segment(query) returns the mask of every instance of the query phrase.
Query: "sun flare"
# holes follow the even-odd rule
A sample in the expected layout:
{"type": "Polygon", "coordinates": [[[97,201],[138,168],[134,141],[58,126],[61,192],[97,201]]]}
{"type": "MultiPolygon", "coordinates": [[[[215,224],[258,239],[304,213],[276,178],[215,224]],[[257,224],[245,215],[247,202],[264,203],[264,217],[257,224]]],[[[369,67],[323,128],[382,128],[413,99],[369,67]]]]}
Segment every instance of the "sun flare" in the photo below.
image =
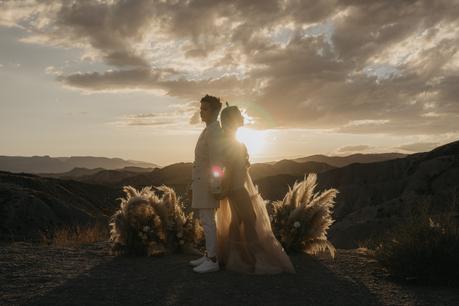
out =
{"type": "Polygon", "coordinates": [[[267,131],[260,131],[253,129],[243,127],[238,129],[236,136],[238,141],[245,144],[247,148],[249,155],[252,156],[260,154],[265,149],[267,137],[267,131]]]}

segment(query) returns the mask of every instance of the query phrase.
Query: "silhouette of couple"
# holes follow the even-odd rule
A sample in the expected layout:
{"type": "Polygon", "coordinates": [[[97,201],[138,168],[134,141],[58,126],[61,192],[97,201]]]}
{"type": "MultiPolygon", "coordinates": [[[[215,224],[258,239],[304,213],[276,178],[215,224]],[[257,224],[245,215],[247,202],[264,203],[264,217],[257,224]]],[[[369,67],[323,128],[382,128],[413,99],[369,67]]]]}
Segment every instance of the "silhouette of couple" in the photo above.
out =
{"type": "Polygon", "coordinates": [[[204,229],[206,251],[203,256],[190,262],[195,272],[202,273],[219,271],[221,267],[237,272],[253,274],[275,274],[283,272],[295,273],[292,263],[272,231],[270,221],[264,202],[253,183],[248,172],[249,165],[249,158],[246,146],[236,140],[236,133],[239,127],[243,126],[244,120],[240,110],[235,106],[227,106],[220,112],[221,127],[218,118],[222,105],[220,99],[206,94],[200,101],[200,116],[206,126],[200,135],[195,148],[195,159],[193,164],[191,189],[192,207],[199,211],[199,217],[204,229]]]}

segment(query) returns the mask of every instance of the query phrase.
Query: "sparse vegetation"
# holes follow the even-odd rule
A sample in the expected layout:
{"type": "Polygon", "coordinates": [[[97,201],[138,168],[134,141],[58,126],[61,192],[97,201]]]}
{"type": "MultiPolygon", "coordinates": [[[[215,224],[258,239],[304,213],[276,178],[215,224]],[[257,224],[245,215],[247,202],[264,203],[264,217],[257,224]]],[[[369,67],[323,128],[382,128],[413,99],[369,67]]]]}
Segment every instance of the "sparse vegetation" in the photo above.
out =
{"type": "Polygon", "coordinates": [[[424,283],[436,283],[459,284],[459,229],[457,221],[451,214],[434,217],[430,217],[426,214],[421,214],[393,230],[375,249],[375,257],[395,276],[407,280],[411,280],[424,283]]]}
{"type": "Polygon", "coordinates": [[[104,241],[108,240],[109,235],[106,225],[98,223],[94,225],[84,226],[68,226],[59,228],[52,232],[47,234],[41,234],[42,242],[50,245],[59,246],[76,246],[84,244],[88,244],[100,241],[104,241]]]}

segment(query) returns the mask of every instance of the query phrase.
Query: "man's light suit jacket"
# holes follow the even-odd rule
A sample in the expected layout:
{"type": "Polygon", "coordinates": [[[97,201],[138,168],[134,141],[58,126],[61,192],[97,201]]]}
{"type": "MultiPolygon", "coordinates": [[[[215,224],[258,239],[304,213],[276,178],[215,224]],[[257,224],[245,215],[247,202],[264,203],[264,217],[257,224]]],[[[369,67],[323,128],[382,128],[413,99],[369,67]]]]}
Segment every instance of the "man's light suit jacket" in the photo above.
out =
{"type": "Polygon", "coordinates": [[[197,142],[195,149],[195,158],[192,170],[192,182],[191,186],[192,190],[192,208],[219,208],[219,201],[214,198],[211,192],[210,188],[211,170],[213,166],[222,166],[222,159],[223,149],[222,145],[223,135],[223,131],[218,121],[214,121],[207,126],[202,132],[197,142]]]}

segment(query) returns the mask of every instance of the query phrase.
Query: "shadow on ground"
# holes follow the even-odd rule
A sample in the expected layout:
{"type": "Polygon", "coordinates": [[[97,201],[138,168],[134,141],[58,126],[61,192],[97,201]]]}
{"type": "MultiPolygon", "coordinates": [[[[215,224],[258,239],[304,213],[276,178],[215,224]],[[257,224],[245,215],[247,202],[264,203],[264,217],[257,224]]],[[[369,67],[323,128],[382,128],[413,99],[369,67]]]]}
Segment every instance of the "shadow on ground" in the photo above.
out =
{"type": "Polygon", "coordinates": [[[350,280],[338,277],[318,260],[305,254],[292,256],[297,273],[268,276],[259,276],[243,275],[225,271],[201,275],[194,273],[187,263],[192,257],[184,255],[174,255],[160,258],[130,257],[117,257],[98,265],[44,294],[29,301],[28,305],[112,305],[116,304],[125,305],[245,305],[308,305],[381,305],[375,296],[364,286],[350,280]]]}

